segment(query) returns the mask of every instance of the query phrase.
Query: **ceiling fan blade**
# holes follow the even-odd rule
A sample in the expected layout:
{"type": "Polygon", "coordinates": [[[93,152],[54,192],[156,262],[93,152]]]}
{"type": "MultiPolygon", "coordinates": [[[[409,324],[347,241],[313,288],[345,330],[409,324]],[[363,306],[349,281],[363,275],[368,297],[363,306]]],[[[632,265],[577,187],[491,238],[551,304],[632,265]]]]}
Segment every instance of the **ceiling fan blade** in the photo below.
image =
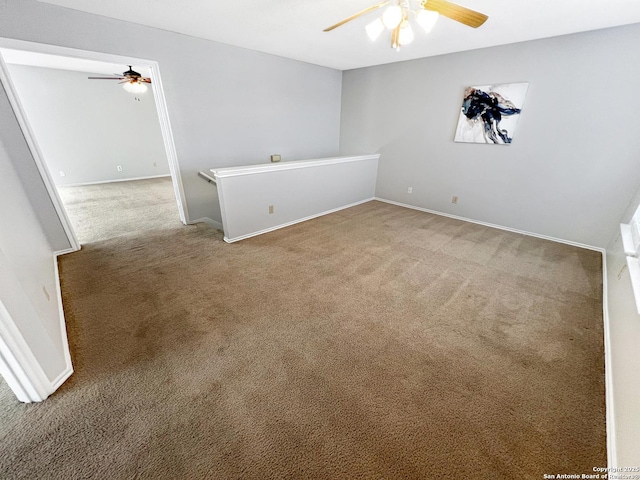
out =
{"type": "Polygon", "coordinates": [[[386,0],[360,11],[353,15],[323,30],[324,32],[328,32],[349,22],[361,16],[373,11],[386,5],[390,2],[390,0],[386,0]]]}
{"type": "Polygon", "coordinates": [[[435,11],[444,16],[473,28],[479,28],[488,18],[488,16],[462,6],[443,0],[427,0],[424,5],[424,9],[435,11]]]}
{"type": "Polygon", "coordinates": [[[400,46],[399,42],[400,28],[400,24],[398,24],[398,26],[394,29],[393,30],[391,36],[391,48],[393,48],[398,49],[400,46]]]}
{"type": "Polygon", "coordinates": [[[123,77],[86,77],[89,79],[99,79],[116,80],[123,80],[123,77]]]}

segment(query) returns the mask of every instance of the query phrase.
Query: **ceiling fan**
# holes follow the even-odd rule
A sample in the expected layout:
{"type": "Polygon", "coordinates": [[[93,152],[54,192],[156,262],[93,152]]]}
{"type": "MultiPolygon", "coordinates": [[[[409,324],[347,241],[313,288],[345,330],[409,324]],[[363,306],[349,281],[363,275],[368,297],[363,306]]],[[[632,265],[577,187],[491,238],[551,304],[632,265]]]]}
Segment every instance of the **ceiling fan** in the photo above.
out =
{"type": "Polygon", "coordinates": [[[120,80],[120,82],[125,90],[131,93],[143,93],[147,90],[147,86],[144,84],[151,83],[151,79],[147,77],[144,77],[139,73],[133,70],[131,65],[128,65],[129,69],[121,74],[115,73],[114,76],[104,77],[88,77],[88,79],[120,80]]]}
{"type": "Polygon", "coordinates": [[[478,28],[487,20],[488,16],[446,0],[417,0],[418,9],[412,10],[411,6],[411,0],[385,0],[362,10],[323,30],[324,32],[328,32],[355,19],[388,5],[382,16],[366,26],[367,35],[374,41],[385,28],[391,30],[391,47],[399,50],[400,46],[409,44],[415,38],[409,21],[412,14],[416,22],[428,33],[432,29],[440,14],[472,28],[478,28]]]}

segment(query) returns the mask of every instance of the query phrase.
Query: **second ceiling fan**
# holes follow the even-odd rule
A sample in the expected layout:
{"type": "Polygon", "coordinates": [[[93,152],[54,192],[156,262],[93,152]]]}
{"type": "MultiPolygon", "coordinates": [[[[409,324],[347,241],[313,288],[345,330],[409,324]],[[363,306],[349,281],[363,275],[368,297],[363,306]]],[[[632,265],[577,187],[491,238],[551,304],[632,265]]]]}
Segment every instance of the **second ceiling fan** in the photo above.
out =
{"type": "Polygon", "coordinates": [[[472,28],[477,28],[487,21],[488,16],[446,0],[421,0],[417,1],[418,7],[415,11],[411,9],[411,0],[385,0],[360,11],[323,30],[328,32],[353,20],[388,5],[383,15],[366,26],[367,34],[372,40],[376,39],[385,28],[391,30],[391,47],[398,49],[402,46],[411,43],[414,37],[413,31],[409,22],[410,16],[414,16],[415,20],[427,33],[432,29],[440,14],[472,28]]]}
{"type": "Polygon", "coordinates": [[[147,77],[144,77],[139,73],[133,70],[131,65],[128,65],[129,69],[121,74],[116,73],[108,77],[88,77],[88,79],[109,80],[120,80],[119,83],[124,84],[123,86],[125,90],[131,93],[144,93],[147,89],[146,84],[151,84],[151,79],[147,77]]]}

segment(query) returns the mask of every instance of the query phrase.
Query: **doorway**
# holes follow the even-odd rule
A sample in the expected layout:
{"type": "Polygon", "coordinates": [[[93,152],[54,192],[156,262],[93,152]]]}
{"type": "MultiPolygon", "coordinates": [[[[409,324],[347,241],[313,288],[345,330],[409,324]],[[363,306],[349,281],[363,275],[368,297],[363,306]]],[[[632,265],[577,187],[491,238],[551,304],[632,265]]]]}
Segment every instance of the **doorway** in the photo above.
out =
{"type": "MultiPolygon", "coordinates": [[[[0,78],[4,85],[17,118],[31,149],[39,171],[69,241],[71,251],[79,249],[81,243],[61,197],[58,186],[83,184],[91,191],[87,184],[100,184],[122,180],[133,181],[151,177],[157,178],[156,183],[163,183],[160,177],[166,177],[163,184],[173,190],[174,200],[180,221],[186,225],[188,217],[180,174],[157,62],[19,41],[0,38],[0,78]],[[20,95],[20,89],[37,87],[39,79],[28,69],[39,69],[39,77],[45,73],[51,78],[60,76],[60,81],[75,82],[83,88],[98,88],[112,96],[112,100],[102,100],[101,112],[94,112],[99,123],[100,113],[106,113],[114,99],[134,102],[137,109],[133,116],[140,113],[142,106],[155,112],[157,157],[145,159],[148,169],[132,161],[125,167],[124,153],[136,148],[135,138],[128,138],[130,147],[110,160],[115,165],[87,165],[80,160],[71,163],[70,171],[48,165],[49,150],[44,151],[48,140],[41,135],[48,130],[34,124],[47,119],[30,118],[29,99],[20,95]],[[151,80],[149,96],[125,92],[116,82],[94,80],[91,85],[86,78],[92,74],[107,76],[123,70],[128,65],[135,65],[143,75],[151,80]],[[23,86],[22,82],[31,77],[31,86],[23,86]],[[114,172],[99,171],[107,169],[114,172]],[[71,173],[71,178],[65,178],[71,173]]],[[[76,133],[79,145],[93,126],[88,125],[76,133]]],[[[62,142],[53,141],[48,144],[60,147],[62,142]]],[[[79,150],[72,145],[67,145],[68,151],[79,150]]],[[[93,136],[103,134],[98,127],[93,136]]],[[[72,100],[68,99],[65,105],[71,107],[72,100]]],[[[123,121],[132,119],[127,117],[123,121]]]]}

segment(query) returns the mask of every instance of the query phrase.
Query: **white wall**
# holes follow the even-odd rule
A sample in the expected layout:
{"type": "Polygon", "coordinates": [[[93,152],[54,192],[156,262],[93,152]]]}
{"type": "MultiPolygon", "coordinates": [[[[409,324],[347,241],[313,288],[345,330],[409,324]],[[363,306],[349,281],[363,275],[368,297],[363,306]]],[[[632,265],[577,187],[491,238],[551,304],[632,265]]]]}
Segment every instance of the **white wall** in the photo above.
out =
{"type": "Polygon", "coordinates": [[[6,308],[17,328],[40,365],[50,384],[55,384],[61,378],[71,373],[71,365],[67,355],[66,332],[62,330],[63,326],[58,295],[58,283],[54,263],[54,252],[32,207],[18,175],[14,169],[3,144],[0,143],[0,301],[6,308]]]}
{"type": "MultiPolygon", "coordinates": [[[[41,3],[35,0],[0,0],[0,37],[42,43],[158,61],[182,176],[190,221],[206,217],[220,221],[220,213],[215,189],[198,177],[196,172],[212,168],[268,162],[270,154],[280,153],[284,159],[334,156],[338,150],[341,90],[341,72],[182,35],[41,3]]],[[[44,365],[50,364],[47,376],[54,376],[61,366],[57,337],[52,325],[56,317],[36,299],[43,285],[54,299],[52,252],[66,250],[70,246],[11,108],[5,90],[0,87],[0,139],[5,147],[0,163],[15,170],[6,177],[15,186],[19,182],[25,196],[16,202],[9,190],[6,204],[22,218],[28,231],[18,227],[18,235],[10,235],[11,223],[2,223],[3,272],[7,272],[8,280],[0,286],[1,299],[11,314],[23,318],[28,344],[44,365]],[[32,267],[6,267],[12,258],[26,260],[26,255],[6,252],[29,247],[37,254],[32,267]],[[22,317],[19,308],[4,300],[15,295],[25,301],[24,308],[35,314],[22,317]],[[49,270],[45,272],[45,259],[48,253],[49,270]],[[26,240],[38,230],[31,242],[26,240]]]]}
{"type": "MultiPolygon", "coordinates": [[[[67,250],[71,247],[48,194],[46,189],[13,111],[3,86],[0,83],[0,139],[4,144],[8,159],[12,164],[28,196],[29,201],[50,244],[53,251],[62,251],[67,250]]],[[[3,235],[1,228],[0,236],[3,235]]]]}
{"type": "MultiPolygon", "coordinates": [[[[617,452],[617,464],[623,466],[637,466],[640,458],[640,382],[638,376],[640,369],[640,316],[637,311],[620,236],[618,231],[613,237],[607,248],[607,297],[609,318],[613,381],[614,408],[616,428],[617,452]]],[[[640,188],[620,219],[620,223],[628,223],[640,201],[640,188]]]]}
{"type": "Polygon", "coordinates": [[[273,230],[370,200],[374,198],[378,161],[378,155],[359,156],[286,162],[243,168],[231,168],[216,170],[215,175],[222,213],[225,240],[231,242],[273,230]]]}
{"type": "Polygon", "coordinates": [[[105,75],[20,65],[8,65],[9,72],[49,170],[56,185],[68,185],[110,181],[170,174],[151,87],[144,94],[136,95],[126,92],[116,81],[88,80],[87,76],[101,76],[105,75]],[[116,166],[122,166],[122,172],[117,171],[116,166]],[[64,177],[60,176],[60,171],[65,173],[64,177]]]}
{"type": "Polygon", "coordinates": [[[638,186],[640,145],[637,141],[640,122],[633,100],[640,82],[640,25],[629,26],[349,71],[344,73],[340,153],[381,152],[377,190],[379,197],[472,219],[602,248],[606,246],[624,209],[638,186]],[[529,81],[530,85],[513,144],[507,146],[454,143],[453,139],[464,90],[466,86],[529,81]],[[457,206],[450,202],[455,194],[459,198],[457,206]],[[413,194],[406,193],[409,186],[413,186],[413,194]]]}
{"type": "MultiPolygon", "coordinates": [[[[80,12],[31,0],[3,0],[0,6],[0,35],[4,37],[153,60],[159,64],[182,177],[190,221],[206,217],[221,221],[215,189],[197,176],[197,172],[213,168],[269,162],[269,154],[281,153],[284,160],[299,158],[316,158],[336,155],[338,151],[342,72],[139,25],[80,12]]],[[[41,203],[41,210],[52,210],[47,204],[41,203]]]]}

